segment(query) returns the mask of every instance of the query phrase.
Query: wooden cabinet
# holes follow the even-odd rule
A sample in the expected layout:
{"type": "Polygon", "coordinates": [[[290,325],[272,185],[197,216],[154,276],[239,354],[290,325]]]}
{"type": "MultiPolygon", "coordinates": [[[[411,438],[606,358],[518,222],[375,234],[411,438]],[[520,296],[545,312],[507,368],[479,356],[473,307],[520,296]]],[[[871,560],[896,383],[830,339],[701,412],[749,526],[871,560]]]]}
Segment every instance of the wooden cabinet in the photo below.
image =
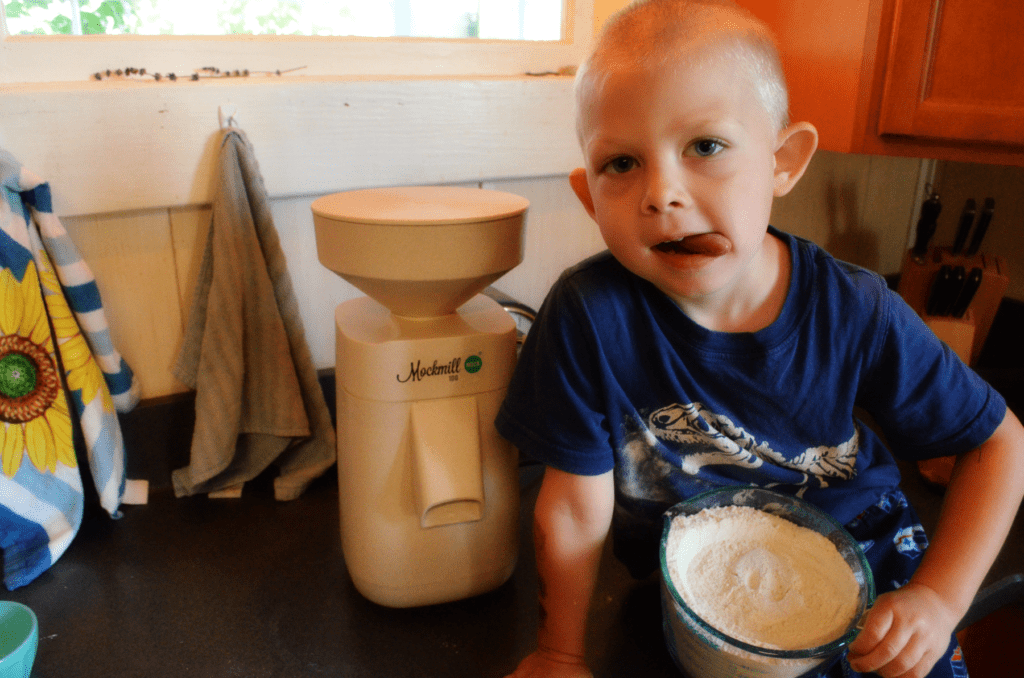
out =
{"type": "Polygon", "coordinates": [[[1000,0],[900,0],[896,4],[880,110],[879,133],[985,143],[1024,144],[1024,13],[1018,1],[1000,0]]]}
{"type": "Polygon", "coordinates": [[[1024,17],[1019,0],[738,0],[772,27],[778,38],[791,90],[791,112],[794,120],[809,120],[819,128],[822,149],[844,152],[909,156],[1024,166],[1024,17]]]}

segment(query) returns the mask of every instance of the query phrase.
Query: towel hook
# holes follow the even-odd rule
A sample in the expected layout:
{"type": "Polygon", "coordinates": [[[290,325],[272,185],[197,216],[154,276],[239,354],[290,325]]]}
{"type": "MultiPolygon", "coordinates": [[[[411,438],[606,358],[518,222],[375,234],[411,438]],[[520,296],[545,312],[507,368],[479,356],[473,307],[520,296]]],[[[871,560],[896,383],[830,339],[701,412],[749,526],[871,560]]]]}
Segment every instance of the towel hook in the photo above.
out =
{"type": "Polygon", "coordinates": [[[233,127],[238,127],[237,120],[234,118],[237,113],[237,105],[231,104],[227,104],[218,106],[218,116],[220,128],[223,129],[233,127]]]}

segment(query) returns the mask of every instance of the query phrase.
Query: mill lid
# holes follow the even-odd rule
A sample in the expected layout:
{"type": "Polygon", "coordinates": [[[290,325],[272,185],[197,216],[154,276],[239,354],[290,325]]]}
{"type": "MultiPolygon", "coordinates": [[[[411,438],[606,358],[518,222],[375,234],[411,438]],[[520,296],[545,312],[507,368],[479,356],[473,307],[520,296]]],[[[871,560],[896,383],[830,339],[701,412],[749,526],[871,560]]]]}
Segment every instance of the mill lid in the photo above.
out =
{"type": "Polygon", "coordinates": [[[483,222],[510,218],[526,212],[530,202],[521,196],[505,192],[465,187],[439,186],[413,186],[357,190],[325,195],[312,203],[313,214],[332,220],[360,223],[388,225],[429,225],[483,222]]]}

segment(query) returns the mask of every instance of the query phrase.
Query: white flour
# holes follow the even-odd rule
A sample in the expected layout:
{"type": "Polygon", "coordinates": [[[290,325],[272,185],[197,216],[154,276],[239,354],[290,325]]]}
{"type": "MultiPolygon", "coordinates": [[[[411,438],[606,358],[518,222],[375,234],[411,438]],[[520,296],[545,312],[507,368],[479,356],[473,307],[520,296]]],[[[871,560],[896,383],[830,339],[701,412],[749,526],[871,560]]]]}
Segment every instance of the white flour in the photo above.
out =
{"type": "Polygon", "coordinates": [[[856,614],[860,589],[851,569],[827,537],[755,508],[735,506],[706,509],[694,515],[674,518],[666,546],[666,555],[670,578],[688,606],[707,623],[730,636],[756,646],[786,650],[809,649],[842,637],[856,614]]]}

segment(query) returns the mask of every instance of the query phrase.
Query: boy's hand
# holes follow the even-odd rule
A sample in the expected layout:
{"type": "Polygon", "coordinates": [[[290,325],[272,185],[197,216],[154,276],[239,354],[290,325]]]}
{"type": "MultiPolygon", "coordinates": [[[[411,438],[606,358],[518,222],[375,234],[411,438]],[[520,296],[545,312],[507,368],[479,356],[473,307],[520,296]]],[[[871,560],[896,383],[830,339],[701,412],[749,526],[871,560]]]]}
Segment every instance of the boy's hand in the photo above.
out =
{"type": "Polygon", "coordinates": [[[582,658],[575,659],[569,656],[558,653],[550,653],[542,649],[538,649],[529,655],[520,663],[515,672],[505,678],[593,678],[593,674],[584,663],[582,658]]]}
{"type": "Polygon", "coordinates": [[[911,581],[902,588],[879,596],[866,618],[864,629],[849,647],[848,660],[854,670],[863,673],[874,672],[885,678],[924,678],[949,646],[951,635],[959,619],[936,592],[926,586],[911,581]]]}

